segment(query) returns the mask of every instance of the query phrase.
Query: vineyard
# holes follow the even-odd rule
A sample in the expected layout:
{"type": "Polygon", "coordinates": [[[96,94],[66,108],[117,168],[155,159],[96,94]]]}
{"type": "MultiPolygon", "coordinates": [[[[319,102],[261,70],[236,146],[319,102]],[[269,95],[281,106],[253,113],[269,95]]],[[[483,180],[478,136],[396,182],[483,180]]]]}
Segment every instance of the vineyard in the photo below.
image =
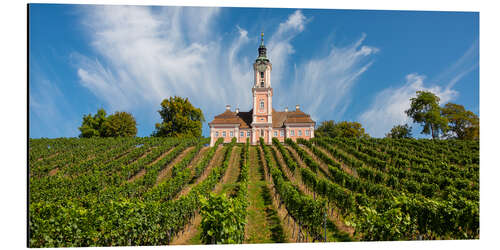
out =
{"type": "Polygon", "coordinates": [[[450,140],[316,138],[309,141],[298,139],[296,143],[288,138],[283,144],[274,138],[272,145],[266,145],[261,138],[260,145],[230,143],[222,145],[222,138],[212,147],[208,147],[208,139],[150,138],[96,138],[90,139],[63,138],[59,139],[29,139],[29,247],[131,246],[144,245],[290,242],[322,242],[388,240],[479,239],[479,142],[450,140]]]}

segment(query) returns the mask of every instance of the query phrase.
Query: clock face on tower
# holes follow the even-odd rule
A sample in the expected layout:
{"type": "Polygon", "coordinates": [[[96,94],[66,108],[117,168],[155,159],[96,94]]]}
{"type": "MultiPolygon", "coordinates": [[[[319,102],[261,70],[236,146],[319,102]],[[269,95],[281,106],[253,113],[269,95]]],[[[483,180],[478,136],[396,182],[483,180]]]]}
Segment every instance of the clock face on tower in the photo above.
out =
{"type": "Polygon", "coordinates": [[[257,70],[260,72],[265,72],[266,70],[266,64],[258,64],[257,66],[257,70]]]}

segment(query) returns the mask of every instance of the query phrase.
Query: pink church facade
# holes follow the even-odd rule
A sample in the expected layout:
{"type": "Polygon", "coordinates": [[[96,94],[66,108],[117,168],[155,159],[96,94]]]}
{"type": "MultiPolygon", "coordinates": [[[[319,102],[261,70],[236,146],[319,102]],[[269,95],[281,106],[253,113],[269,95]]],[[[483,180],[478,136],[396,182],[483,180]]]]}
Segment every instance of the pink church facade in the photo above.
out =
{"type": "Polygon", "coordinates": [[[272,106],[273,90],[271,86],[271,77],[272,65],[267,57],[266,48],[263,43],[263,36],[258,51],[260,54],[253,65],[254,73],[254,83],[252,88],[253,100],[253,108],[247,112],[240,112],[238,108],[233,112],[227,104],[225,112],[214,117],[213,121],[209,123],[210,131],[210,146],[214,145],[216,140],[220,138],[224,138],[224,143],[230,142],[234,136],[238,142],[245,143],[248,137],[251,144],[255,145],[259,143],[259,138],[262,137],[267,144],[272,144],[272,138],[277,137],[282,143],[286,138],[290,138],[295,141],[298,138],[310,139],[314,137],[314,132],[315,122],[311,119],[309,115],[301,111],[298,104],[294,111],[289,111],[286,107],[284,111],[276,111],[272,106]]]}

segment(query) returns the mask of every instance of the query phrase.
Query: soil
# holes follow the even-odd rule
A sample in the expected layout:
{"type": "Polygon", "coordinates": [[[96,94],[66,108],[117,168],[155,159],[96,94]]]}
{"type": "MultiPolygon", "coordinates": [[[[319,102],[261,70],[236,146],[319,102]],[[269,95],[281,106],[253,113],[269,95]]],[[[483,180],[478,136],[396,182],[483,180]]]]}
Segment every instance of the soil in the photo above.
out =
{"type": "Polygon", "coordinates": [[[59,168],[54,168],[56,169],[52,169],[49,173],[49,176],[53,176],[56,175],[56,174],[59,170],[59,168]]]}

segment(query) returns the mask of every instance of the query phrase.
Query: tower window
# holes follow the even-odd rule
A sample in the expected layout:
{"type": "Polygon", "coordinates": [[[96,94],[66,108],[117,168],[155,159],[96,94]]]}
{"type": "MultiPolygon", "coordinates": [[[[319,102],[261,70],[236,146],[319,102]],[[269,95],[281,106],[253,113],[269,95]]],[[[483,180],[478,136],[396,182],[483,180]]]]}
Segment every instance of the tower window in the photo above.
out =
{"type": "Polygon", "coordinates": [[[260,75],[263,80],[264,78],[264,72],[260,72],[260,75]]]}
{"type": "Polygon", "coordinates": [[[260,109],[264,109],[264,102],[262,99],[260,102],[260,109]]]}
{"type": "Polygon", "coordinates": [[[261,87],[264,87],[264,81],[261,81],[261,87]]]}

